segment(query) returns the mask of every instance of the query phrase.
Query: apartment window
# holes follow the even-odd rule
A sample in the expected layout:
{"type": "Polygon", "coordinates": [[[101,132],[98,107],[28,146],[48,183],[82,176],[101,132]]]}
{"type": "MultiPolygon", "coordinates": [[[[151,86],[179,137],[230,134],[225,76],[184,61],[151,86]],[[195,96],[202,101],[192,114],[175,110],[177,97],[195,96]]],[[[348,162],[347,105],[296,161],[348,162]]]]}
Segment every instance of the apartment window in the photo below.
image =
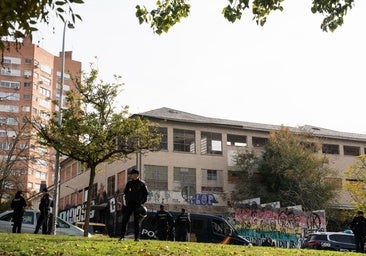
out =
{"type": "Polygon", "coordinates": [[[24,88],[31,88],[32,87],[32,83],[30,82],[24,82],[24,88]]]}
{"type": "Polygon", "coordinates": [[[28,188],[32,189],[33,187],[33,183],[32,182],[28,182],[28,188]]]}
{"type": "Polygon", "coordinates": [[[144,180],[148,185],[149,189],[154,190],[164,190],[164,191],[168,190],[168,167],[166,166],[146,165],[144,166],[145,172],[144,180]]]}
{"type": "Polygon", "coordinates": [[[32,64],[32,59],[26,58],[25,59],[25,64],[32,64]]]}
{"type": "Polygon", "coordinates": [[[174,168],[174,190],[179,191],[189,187],[195,189],[196,185],[196,170],[195,168],[175,167],[174,168]]]}
{"type": "Polygon", "coordinates": [[[115,191],[115,175],[113,175],[107,178],[107,196],[109,197],[114,195],[115,191]]]}
{"type": "Polygon", "coordinates": [[[239,171],[236,171],[228,170],[228,182],[231,183],[236,184],[240,182],[240,175],[239,171]]]}
{"type": "Polygon", "coordinates": [[[264,147],[268,140],[268,138],[258,137],[252,137],[252,141],[253,147],[264,147]]]}
{"type": "Polygon", "coordinates": [[[217,170],[207,170],[207,180],[212,180],[216,181],[217,179],[217,170]]]}
{"type": "Polygon", "coordinates": [[[359,156],[360,154],[360,147],[354,146],[348,146],[344,145],[343,147],[344,153],[344,155],[353,156],[359,156]]]}
{"type": "Polygon", "coordinates": [[[46,180],[46,173],[38,171],[36,171],[35,177],[42,180],[46,180]]]}
{"type": "Polygon", "coordinates": [[[322,147],[322,153],[327,154],[339,154],[339,145],[333,144],[323,144],[322,147]]]}
{"type": "Polygon", "coordinates": [[[17,101],[21,98],[20,97],[19,93],[10,93],[0,92],[0,101],[5,100],[10,100],[17,101]]]}
{"type": "Polygon", "coordinates": [[[247,145],[247,136],[240,135],[228,134],[227,135],[227,146],[233,146],[242,147],[246,147],[247,145]]]}
{"type": "Polygon", "coordinates": [[[30,106],[23,106],[22,109],[23,112],[30,112],[30,106]]]}
{"type": "Polygon", "coordinates": [[[202,169],[202,191],[205,192],[222,192],[223,190],[223,171],[221,170],[206,169],[202,169]]]}
{"type": "Polygon", "coordinates": [[[1,117],[0,115],[0,124],[15,125],[19,124],[18,123],[17,119],[16,118],[6,117],[1,117]]]}
{"type": "Polygon", "coordinates": [[[201,154],[208,154],[221,155],[222,153],[222,136],[220,133],[202,132],[201,133],[201,154]]]}
{"type": "Polygon", "coordinates": [[[159,132],[162,136],[160,144],[160,150],[168,150],[168,143],[167,132],[167,128],[163,127],[159,127],[158,130],[158,134],[159,132]]]}
{"type": "Polygon", "coordinates": [[[20,82],[4,81],[0,81],[0,87],[8,88],[19,89],[20,87],[20,82]]]}
{"type": "Polygon", "coordinates": [[[173,131],[174,143],[173,141],[174,147],[174,151],[185,152],[195,153],[196,151],[195,138],[195,131],[191,130],[175,129],[173,131]]]}
{"type": "Polygon", "coordinates": [[[49,97],[51,96],[51,91],[42,87],[40,87],[40,92],[41,94],[46,96],[49,97]]]}

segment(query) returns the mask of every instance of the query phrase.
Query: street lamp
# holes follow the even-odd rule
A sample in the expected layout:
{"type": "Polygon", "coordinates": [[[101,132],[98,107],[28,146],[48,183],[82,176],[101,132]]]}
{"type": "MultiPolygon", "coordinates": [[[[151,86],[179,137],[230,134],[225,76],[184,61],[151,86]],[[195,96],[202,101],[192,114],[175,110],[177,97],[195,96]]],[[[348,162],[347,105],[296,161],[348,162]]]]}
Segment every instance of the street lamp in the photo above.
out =
{"type": "MultiPolygon", "coordinates": [[[[56,235],[56,229],[58,213],[59,194],[60,180],[59,175],[60,177],[60,154],[58,150],[56,150],[55,163],[55,171],[54,186],[54,190],[52,220],[52,234],[56,235]]],[[[65,65],[65,41],[66,27],[73,29],[74,27],[75,26],[67,21],[64,22],[63,35],[62,43],[61,64],[61,74],[60,91],[59,95],[58,114],[58,123],[61,128],[62,122],[62,116],[63,94],[64,79],[65,65]]]]}

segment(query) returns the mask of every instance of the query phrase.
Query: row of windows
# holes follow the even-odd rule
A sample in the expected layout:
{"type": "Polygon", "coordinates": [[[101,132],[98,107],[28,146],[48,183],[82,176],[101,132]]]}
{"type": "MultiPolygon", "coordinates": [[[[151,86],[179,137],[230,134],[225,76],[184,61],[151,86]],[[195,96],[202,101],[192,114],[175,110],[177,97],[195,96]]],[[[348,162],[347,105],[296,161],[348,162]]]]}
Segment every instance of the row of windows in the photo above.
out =
{"type": "MultiPolygon", "coordinates": [[[[340,154],[340,145],[336,144],[323,144],[322,147],[322,153],[327,154],[340,154]]],[[[343,154],[349,156],[359,156],[361,153],[361,147],[355,146],[353,146],[343,145],[343,154]]],[[[366,152],[366,148],[364,148],[364,152],[366,152]]]]}
{"type": "MultiPolygon", "coordinates": [[[[196,130],[173,129],[173,151],[178,152],[183,152],[196,153],[196,130]]],[[[201,131],[200,136],[200,154],[222,155],[222,133],[217,133],[201,131]]],[[[226,145],[229,146],[244,147],[248,146],[247,137],[246,135],[227,134],[227,141],[226,145]]],[[[322,153],[327,154],[340,154],[340,145],[334,144],[322,144],[322,153]]],[[[355,146],[343,145],[343,155],[356,156],[361,155],[361,147],[355,146]]],[[[162,134],[162,140],[160,146],[160,150],[168,150],[168,141],[167,128],[160,127],[158,132],[162,134]]],[[[267,142],[269,138],[261,137],[256,137],[251,137],[253,147],[263,147],[267,142]]],[[[366,152],[366,147],[363,151],[366,152]]]]}
{"type": "MultiPolygon", "coordinates": [[[[173,129],[173,151],[179,152],[183,152],[196,153],[196,132],[193,130],[177,129],[173,129]]],[[[218,133],[202,131],[200,134],[200,153],[203,154],[221,155],[223,150],[222,143],[223,138],[221,133],[218,133]]],[[[243,147],[248,146],[247,140],[247,136],[243,135],[227,134],[227,145],[232,146],[243,147]]],[[[161,126],[158,131],[162,136],[162,140],[159,147],[163,150],[168,150],[168,143],[167,128],[161,126]]],[[[252,137],[252,142],[254,147],[263,147],[268,140],[268,138],[256,137],[252,137]]]]}

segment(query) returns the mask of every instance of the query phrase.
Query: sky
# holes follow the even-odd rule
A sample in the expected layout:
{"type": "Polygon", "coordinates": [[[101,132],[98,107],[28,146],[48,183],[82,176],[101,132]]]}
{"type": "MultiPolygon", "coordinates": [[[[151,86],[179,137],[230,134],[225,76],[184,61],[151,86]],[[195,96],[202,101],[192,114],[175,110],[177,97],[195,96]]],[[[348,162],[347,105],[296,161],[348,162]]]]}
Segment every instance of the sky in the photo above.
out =
{"type": "MultiPolygon", "coordinates": [[[[75,23],[75,29],[67,29],[65,37],[65,51],[73,51],[73,59],[81,61],[84,71],[88,69],[89,63],[94,62],[99,70],[99,78],[107,82],[114,83],[113,75],[120,75],[124,84],[123,91],[118,97],[119,105],[128,106],[131,114],[139,113],[165,107],[208,117],[267,124],[293,126],[311,125],[337,131],[366,134],[365,108],[366,86],[366,74],[365,70],[366,52],[365,15],[366,1],[356,1],[356,5],[345,18],[344,25],[332,33],[323,32],[319,27],[323,18],[320,14],[311,14],[311,0],[284,1],[284,11],[271,13],[263,27],[257,25],[248,10],[240,21],[233,24],[224,19],[221,13],[228,0],[190,0],[191,6],[190,16],[172,28],[167,34],[156,35],[147,24],[140,25],[135,15],[135,5],[148,5],[150,0],[104,0],[86,0],[84,4],[76,8],[76,12],[82,16],[83,21],[75,23]]],[[[39,31],[33,35],[33,42],[56,56],[62,49],[63,23],[59,20],[52,20],[49,26],[41,26],[39,31]]]]}

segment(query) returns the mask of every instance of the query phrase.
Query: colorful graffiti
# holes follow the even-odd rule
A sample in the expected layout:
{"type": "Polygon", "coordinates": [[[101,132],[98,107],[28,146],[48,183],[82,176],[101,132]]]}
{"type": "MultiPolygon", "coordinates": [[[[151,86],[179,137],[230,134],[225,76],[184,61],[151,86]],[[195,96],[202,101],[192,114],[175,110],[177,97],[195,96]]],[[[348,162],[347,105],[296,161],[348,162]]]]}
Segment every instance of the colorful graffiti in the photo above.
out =
{"type": "Polygon", "coordinates": [[[299,238],[310,232],[326,230],[325,211],[304,212],[300,210],[289,208],[282,208],[262,207],[255,204],[251,205],[245,205],[235,208],[235,226],[239,233],[241,235],[247,238],[256,244],[260,244],[265,238],[269,237],[275,240],[277,246],[284,247],[293,247],[298,246],[299,238]]]}
{"type": "Polygon", "coordinates": [[[214,206],[212,205],[219,206],[226,206],[228,202],[223,199],[223,195],[218,194],[206,193],[197,193],[187,200],[183,198],[181,192],[171,191],[163,191],[151,190],[148,197],[148,203],[158,204],[162,203],[169,204],[183,204],[181,205],[188,204],[193,205],[214,206]]]}
{"type": "Polygon", "coordinates": [[[210,206],[214,204],[218,203],[218,202],[213,194],[207,194],[203,193],[201,194],[197,193],[190,199],[189,200],[189,204],[194,205],[208,205],[210,206]]]}

